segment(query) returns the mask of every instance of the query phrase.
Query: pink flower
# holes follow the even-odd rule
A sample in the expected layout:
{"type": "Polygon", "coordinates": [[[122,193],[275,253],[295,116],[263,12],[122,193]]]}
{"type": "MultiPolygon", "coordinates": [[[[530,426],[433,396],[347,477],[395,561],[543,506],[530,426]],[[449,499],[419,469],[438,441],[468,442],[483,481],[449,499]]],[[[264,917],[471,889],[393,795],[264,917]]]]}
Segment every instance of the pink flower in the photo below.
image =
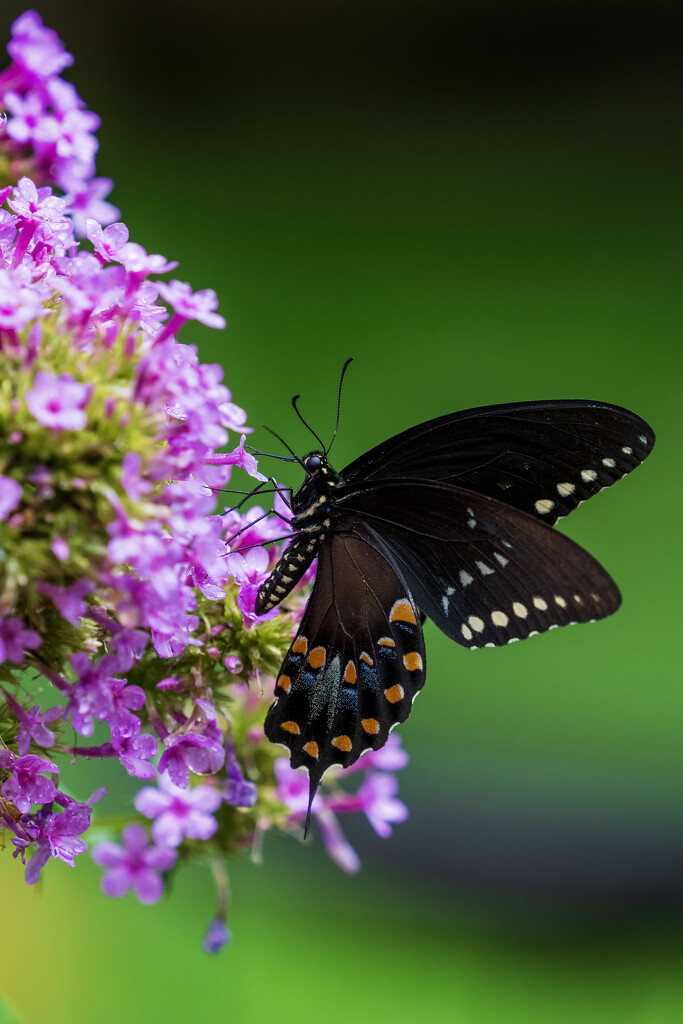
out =
{"type": "Polygon", "coordinates": [[[216,832],[218,825],[212,813],[222,804],[221,791],[216,787],[203,784],[185,790],[175,785],[164,775],[159,778],[158,787],[145,787],[139,791],[134,800],[135,808],[147,817],[155,819],[152,828],[152,837],[161,846],[177,847],[185,836],[192,839],[208,839],[216,832]]]}
{"type": "Polygon", "coordinates": [[[69,586],[63,587],[43,582],[38,584],[38,589],[52,600],[61,613],[62,617],[74,625],[79,625],[80,618],[86,615],[88,607],[83,598],[94,589],[94,584],[84,577],[69,586]]]}
{"type": "Polygon", "coordinates": [[[0,474],[0,520],[6,519],[9,515],[15,509],[22,497],[23,489],[21,485],[15,480],[0,474]]]}
{"type": "Polygon", "coordinates": [[[175,850],[158,847],[148,843],[146,832],[142,825],[130,824],[122,833],[123,845],[108,841],[100,843],[94,848],[92,856],[97,864],[108,869],[103,877],[101,886],[104,893],[111,897],[122,897],[131,887],[141,903],[152,904],[159,900],[163,891],[163,882],[158,872],[169,870],[173,865],[177,857],[175,850]]]}
{"type": "Polygon", "coordinates": [[[183,320],[194,319],[210,327],[221,328],[225,326],[225,319],[214,311],[219,303],[214,289],[204,289],[193,293],[191,287],[188,283],[172,280],[167,284],[159,283],[159,291],[162,298],[169,303],[183,320]]]}
{"type": "Polygon", "coordinates": [[[26,392],[26,402],[30,411],[42,425],[54,429],[79,430],[85,428],[87,417],[84,410],[90,398],[91,386],[79,383],[67,372],[56,377],[48,371],[42,370],[36,374],[33,388],[26,392]]]}
{"type": "Polygon", "coordinates": [[[46,79],[59,73],[73,63],[73,56],[65,50],[55,31],[44,26],[39,14],[35,11],[29,9],[12,23],[12,39],[7,48],[10,55],[15,62],[38,79],[46,79]]]}
{"type": "Polygon", "coordinates": [[[56,788],[52,780],[44,777],[43,773],[58,773],[59,769],[55,764],[35,755],[25,755],[14,760],[11,766],[12,776],[2,785],[2,793],[5,798],[13,802],[21,813],[29,813],[33,804],[44,804],[53,800],[56,792],[56,788]]]}

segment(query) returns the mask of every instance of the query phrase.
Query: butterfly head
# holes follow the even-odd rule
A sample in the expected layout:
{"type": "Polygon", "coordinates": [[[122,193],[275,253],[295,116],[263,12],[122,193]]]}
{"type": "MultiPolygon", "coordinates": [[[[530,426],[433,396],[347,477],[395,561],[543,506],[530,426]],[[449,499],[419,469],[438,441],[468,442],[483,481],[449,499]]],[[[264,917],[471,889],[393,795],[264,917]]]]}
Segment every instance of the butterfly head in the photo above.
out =
{"type": "Polygon", "coordinates": [[[303,461],[306,476],[303,482],[293,496],[292,506],[295,513],[314,508],[319,511],[323,512],[323,506],[327,506],[327,499],[333,495],[335,488],[341,483],[341,478],[330,465],[324,452],[317,450],[308,454],[303,461]]]}

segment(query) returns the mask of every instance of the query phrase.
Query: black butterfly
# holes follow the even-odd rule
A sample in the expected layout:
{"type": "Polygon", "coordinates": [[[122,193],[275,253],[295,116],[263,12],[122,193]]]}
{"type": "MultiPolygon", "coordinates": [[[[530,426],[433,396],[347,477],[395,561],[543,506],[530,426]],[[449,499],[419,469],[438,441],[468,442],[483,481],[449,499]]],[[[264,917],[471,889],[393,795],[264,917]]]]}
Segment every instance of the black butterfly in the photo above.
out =
{"type": "Polygon", "coordinates": [[[408,718],[413,700],[425,682],[424,616],[428,615],[447,636],[469,648],[501,646],[565,624],[598,620],[615,612],[622,601],[617,585],[592,556],[552,526],[562,516],[639,465],[651,451],[656,437],[646,422],[623,408],[595,401],[556,400],[489,406],[446,415],[406,430],[370,450],[337,474],[328,463],[328,449],[313,451],[302,462],[307,477],[292,497],[294,538],[257,594],[256,612],[261,615],[284,599],[317,555],[318,568],[311,596],[296,636],[284,660],[264,727],[268,738],[289,748],[292,766],[309,770],[311,802],[325,770],[333,763],[348,767],[366,750],[382,748],[392,727],[408,718]]]}

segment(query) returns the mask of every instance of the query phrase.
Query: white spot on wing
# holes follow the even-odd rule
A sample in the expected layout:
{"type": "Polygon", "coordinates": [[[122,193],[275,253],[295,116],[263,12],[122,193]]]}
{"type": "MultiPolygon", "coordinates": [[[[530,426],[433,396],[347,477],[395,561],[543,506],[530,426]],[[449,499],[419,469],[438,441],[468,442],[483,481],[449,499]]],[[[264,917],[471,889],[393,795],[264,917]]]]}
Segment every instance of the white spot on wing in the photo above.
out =
{"type": "Polygon", "coordinates": [[[468,623],[472,630],[476,632],[482,632],[484,628],[484,621],[477,616],[470,616],[468,619],[468,623]]]}
{"type": "Polygon", "coordinates": [[[541,596],[536,596],[532,599],[534,607],[538,610],[542,611],[546,611],[548,607],[547,603],[541,596]]]}
{"type": "Polygon", "coordinates": [[[509,560],[499,552],[494,552],[494,556],[501,566],[504,567],[508,564],[509,560]]]}
{"type": "Polygon", "coordinates": [[[460,583],[462,587],[466,587],[473,582],[473,577],[468,573],[464,570],[459,571],[459,577],[460,583]]]}
{"type": "Polygon", "coordinates": [[[497,610],[491,613],[491,619],[494,625],[501,627],[504,627],[508,624],[509,618],[507,614],[500,610],[497,610]]]}
{"type": "Polygon", "coordinates": [[[615,468],[616,464],[615,460],[611,458],[602,458],[602,464],[606,467],[611,468],[615,468]]]}
{"type": "Polygon", "coordinates": [[[470,641],[473,637],[472,631],[470,629],[465,623],[461,627],[461,631],[463,636],[465,640],[470,641]]]}
{"type": "Polygon", "coordinates": [[[597,471],[591,469],[581,471],[581,476],[584,482],[588,483],[597,480],[597,471]]]}
{"type": "Polygon", "coordinates": [[[625,446],[621,449],[623,453],[627,455],[631,455],[633,453],[633,449],[629,446],[625,446]]]}
{"type": "Polygon", "coordinates": [[[564,482],[557,485],[557,491],[561,497],[566,497],[571,495],[575,490],[575,484],[568,482],[564,482]]]}
{"type": "Polygon", "coordinates": [[[528,614],[528,610],[526,606],[520,602],[514,602],[512,606],[512,610],[516,616],[522,618],[526,618],[528,614]]]}
{"type": "Polygon", "coordinates": [[[487,575],[494,574],[495,570],[482,561],[478,561],[474,562],[482,575],[487,575]]]}
{"type": "Polygon", "coordinates": [[[553,510],[555,503],[550,499],[539,499],[535,504],[535,508],[538,513],[542,515],[547,514],[553,510]]]}
{"type": "Polygon", "coordinates": [[[554,595],[554,600],[557,605],[562,608],[567,608],[567,602],[563,596],[559,595],[554,595]]]}

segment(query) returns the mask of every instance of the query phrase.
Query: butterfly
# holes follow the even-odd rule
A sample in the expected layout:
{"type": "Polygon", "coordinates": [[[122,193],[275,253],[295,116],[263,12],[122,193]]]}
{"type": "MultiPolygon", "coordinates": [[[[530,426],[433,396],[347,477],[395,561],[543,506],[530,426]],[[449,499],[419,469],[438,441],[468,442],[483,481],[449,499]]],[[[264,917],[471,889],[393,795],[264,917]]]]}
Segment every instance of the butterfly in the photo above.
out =
{"type": "Polygon", "coordinates": [[[370,449],[338,474],[327,461],[331,444],[310,452],[301,462],[306,478],[291,497],[293,539],[258,592],[255,609],[261,615],[284,600],[317,556],[317,571],[307,607],[276,681],[275,698],[264,723],[267,737],[288,748],[292,766],[306,768],[310,778],[307,829],[313,799],[325,771],[332,765],[349,766],[366,750],[382,748],[394,726],[405,721],[425,680],[426,655],[422,625],[426,615],[450,638],[469,649],[505,645],[560,626],[601,619],[617,611],[622,597],[611,577],[590,554],[552,526],[564,515],[638,466],[651,451],[656,437],[647,423],[627,409],[594,400],[553,400],[487,406],[449,414],[414,426],[370,449]]]}

